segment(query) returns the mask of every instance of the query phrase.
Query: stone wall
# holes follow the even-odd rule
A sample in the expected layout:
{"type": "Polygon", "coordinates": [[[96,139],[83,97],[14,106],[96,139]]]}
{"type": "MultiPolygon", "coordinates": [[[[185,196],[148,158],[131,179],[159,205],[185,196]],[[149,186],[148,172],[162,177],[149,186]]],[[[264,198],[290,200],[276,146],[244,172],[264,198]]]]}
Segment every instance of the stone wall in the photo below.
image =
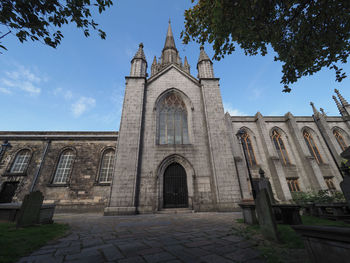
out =
{"type": "Polygon", "coordinates": [[[117,138],[117,132],[6,132],[0,132],[0,141],[8,140],[12,146],[6,150],[0,163],[0,183],[9,182],[19,182],[17,189],[13,198],[13,202],[21,201],[25,195],[29,192],[36,174],[41,164],[40,172],[35,187],[35,189],[43,192],[45,198],[43,203],[55,203],[57,206],[57,211],[75,211],[79,212],[88,211],[102,211],[108,201],[110,194],[110,183],[99,184],[98,179],[102,154],[105,149],[111,148],[115,149],[117,138]],[[76,154],[73,165],[72,171],[66,184],[58,185],[52,183],[58,163],[60,155],[63,150],[68,148],[73,149],[76,154]],[[31,153],[30,162],[24,174],[11,174],[10,170],[17,153],[22,149],[29,149],[31,153]],[[46,154],[43,160],[43,153],[49,140],[50,142],[46,154]]]}

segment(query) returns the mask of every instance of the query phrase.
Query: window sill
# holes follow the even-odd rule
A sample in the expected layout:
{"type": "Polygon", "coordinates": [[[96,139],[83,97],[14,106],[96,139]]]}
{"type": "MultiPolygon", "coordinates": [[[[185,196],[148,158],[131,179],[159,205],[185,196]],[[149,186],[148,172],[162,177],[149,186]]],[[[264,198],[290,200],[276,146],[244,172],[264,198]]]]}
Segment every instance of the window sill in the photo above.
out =
{"type": "Polygon", "coordinates": [[[191,147],[194,145],[190,144],[156,144],[157,147],[162,147],[166,148],[173,147],[173,148],[180,147],[191,147]]]}
{"type": "Polygon", "coordinates": [[[23,176],[27,176],[27,172],[20,173],[16,173],[6,172],[1,176],[8,177],[23,176]]]}
{"type": "Polygon", "coordinates": [[[67,187],[70,185],[68,184],[57,184],[51,183],[53,184],[47,184],[47,187],[67,187]]]}
{"type": "Polygon", "coordinates": [[[110,183],[104,183],[96,182],[95,181],[94,186],[109,186],[112,184],[110,183]]]}

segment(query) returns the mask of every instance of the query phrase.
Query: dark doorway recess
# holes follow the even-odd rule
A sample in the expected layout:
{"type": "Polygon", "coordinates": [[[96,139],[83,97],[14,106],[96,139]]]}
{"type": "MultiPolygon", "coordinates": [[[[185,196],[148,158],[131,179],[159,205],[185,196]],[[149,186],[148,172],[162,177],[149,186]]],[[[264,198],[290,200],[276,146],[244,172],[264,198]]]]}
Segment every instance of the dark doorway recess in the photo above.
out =
{"type": "Polygon", "coordinates": [[[0,194],[0,203],[9,203],[11,202],[16,190],[18,186],[19,182],[4,182],[2,186],[2,188],[0,194]]]}
{"type": "Polygon", "coordinates": [[[180,164],[176,163],[171,163],[166,169],[164,175],[164,208],[183,208],[188,207],[188,200],[187,179],[186,172],[184,168],[180,164]]]}

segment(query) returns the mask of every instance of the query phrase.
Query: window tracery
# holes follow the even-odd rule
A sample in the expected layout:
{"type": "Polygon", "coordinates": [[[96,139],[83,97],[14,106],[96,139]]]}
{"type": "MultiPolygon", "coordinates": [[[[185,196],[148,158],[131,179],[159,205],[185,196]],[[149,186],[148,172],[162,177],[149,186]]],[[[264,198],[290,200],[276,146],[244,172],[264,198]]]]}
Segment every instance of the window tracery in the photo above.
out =
{"type": "Polygon", "coordinates": [[[244,132],[243,136],[242,134],[243,144],[243,148],[249,161],[249,166],[253,167],[252,166],[257,164],[255,155],[253,147],[249,134],[245,131],[244,132]]]}
{"type": "Polygon", "coordinates": [[[312,155],[316,160],[318,164],[323,163],[323,161],[317,146],[314,141],[314,140],[312,136],[309,132],[305,130],[303,133],[304,138],[309,150],[312,155]]]}
{"type": "Polygon", "coordinates": [[[158,144],[189,144],[188,128],[187,113],[186,106],[182,99],[179,95],[174,92],[171,92],[164,98],[159,102],[157,106],[158,110],[158,144]]]}
{"type": "Polygon", "coordinates": [[[333,133],[336,139],[342,150],[343,152],[347,147],[347,146],[343,137],[339,131],[338,130],[334,130],[333,133]]]}
{"type": "Polygon", "coordinates": [[[283,141],[281,135],[276,131],[278,130],[273,130],[272,135],[272,139],[274,143],[276,149],[280,157],[285,165],[290,164],[290,162],[287,150],[286,149],[283,141]]]}

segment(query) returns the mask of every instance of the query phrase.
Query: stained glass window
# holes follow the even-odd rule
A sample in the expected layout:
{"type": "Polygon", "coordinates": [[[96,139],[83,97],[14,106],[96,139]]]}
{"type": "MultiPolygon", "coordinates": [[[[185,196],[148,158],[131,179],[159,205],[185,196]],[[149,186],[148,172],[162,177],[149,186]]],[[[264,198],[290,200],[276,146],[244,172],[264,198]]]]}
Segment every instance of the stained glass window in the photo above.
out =
{"type": "Polygon", "coordinates": [[[252,166],[257,164],[254,151],[249,134],[246,131],[242,136],[242,138],[243,148],[249,161],[249,166],[252,166]]]}
{"type": "Polygon", "coordinates": [[[53,183],[58,184],[63,184],[67,183],[68,178],[70,174],[75,156],[74,152],[71,150],[65,150],[61,155],[57,167],[54,178],[53,183]]]}
{"type": "Polygon", "coordinates": [[[335,130],[334,129],[333,133],[338,143],[343,151],[347,148],[347,146],[345,142],[343,137],[339,131],[335,130]]]}
{"type": "Polygon", "coordinates": [[[158,105],[158,140],[159,144],[189,144],[188,128],[187,117],[187,112],[186,107],[183,101],[179,95],[173,92],[172,92],[160,101],[158,105]]]}
{"type": "Polygon", "coordinates": [[[290,164],[290,160],[289,159],[288,154],[281,136],[277,131],[278,130],[273,130],[272,135],[272,139],[274,143],[276,149],[280,157],[283,161],[284,164],[290,164]]]}
{"type": "Polygon", "coordinates": [[[308,131],[304,131],[303,134],[304,138],[310,152],[314,157],[316,160],[318,164],[323,163],[323,161],[318,149],[318,148],[314,141],[312,136],[311,135],[308,131]]]}
{"type": "Polygon", "coordinates": [[[115,152],[113,149],[109,149],[103,152],[100,171],[99,182],[102,183],[109,183],[112,181],[112,177],[114,168],[114,162],[115,152]]]}
{"type": "Polygon", "coordinates": [[[29,160],[31,155],[29,150],[23,150],[19,151],[11,168],[10,172],[13,173],[24,173],[29,163],[29,160]]]}

